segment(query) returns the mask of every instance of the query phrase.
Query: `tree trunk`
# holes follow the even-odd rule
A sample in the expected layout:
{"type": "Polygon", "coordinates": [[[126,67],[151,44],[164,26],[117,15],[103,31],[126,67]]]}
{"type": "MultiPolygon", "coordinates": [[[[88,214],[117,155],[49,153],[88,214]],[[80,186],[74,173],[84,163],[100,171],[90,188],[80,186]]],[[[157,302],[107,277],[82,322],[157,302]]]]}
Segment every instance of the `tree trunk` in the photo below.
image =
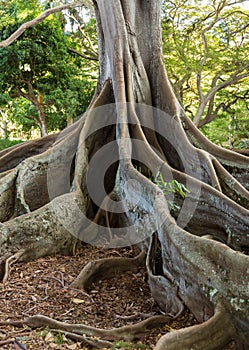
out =
{"type": "Polygon", "coordinates": [[[41,136],[43,137],[48,135],[46,120],[44,109],[42,93],[40,92],[38,92],[38,96],[37,101],[35,98],[35,107],[37,111],[38,115],[38,121],[41,132],[41,136]]]}
{"type": "Polygon", "coordinates": [[[2,120],[0,125],[1,133],[4,139],[8,139],[9,135],[8,124],[8,117],[7,112],[4,112],[0,107],[0,112],[1,118],[2,120]]]}
{"type": "MultiPolygon", "coordinates": [[[[232,340],[236,340],[237,348],[246,348],[249,322],[248,233],[248,160],[245,156],[222,149],[208,141],[185,115],[178,102],[169,83],[162,59],[161,48],[160,1],[96,0],[94,4],[98,23],[100,75],[95,96],[86,114],[76,123],[61,132],[57,139],[42,139],[43,152],[37,146],[35,158],[30,156],[32,148],[29,143],[16,149],[0,152],[0,167],[2,171],[0,180],[1,200],[0,252],[2,257],[2,277],[5,273],[5,262],[8,256],[19,251],[18,259],[25,261],[44,255],[60,252],[72,254],[77,240],[105,247],[118,247],[136,244],[146,251],[146,264],[151,292],[164,313],[177,317],[186,306],[193,313],[200,324],[196,326],[167,334],[160,339],[155,349],[179,349],[179,341],[181,349],[220,349],[232,340]],[[168,191],[167,182],[178,184],[183,190],[168,191]],[[11,154],[11,165],[5,161],[11,154]]],[[[89,280],[107,267],[110,275],[119,263],[120,274],[128,262],[121,261],[113,263],[94,264],[82,271],[75,283],[78,288],[90,284],[89,280]]],[[[94,334],[110,339],[140,334],[141,328],[109,332],[99,331],[94,334]]],[[[28,320],[27,324],[40,327],[41,323],[55,328],[68,326],[39,316],[28,320]]],[[[136,269],[138,259],[128,265],[136,269]]],[[[85,327],[84,332],[95,333],[85,327]]],[[[70,325],[70,332],[76,328],[70,325]]]]}
{"type": "Polygon", "coordinates": [[[27,81],[28,92],[24,93],[20,87],[16,87],[17,91],[17,96],[21,96],[25,98],[32,103],[36,110],[38,117],[33,116],[29,116],[28,118],[33,119],[38,125],[40,129],[41,135],[41,137],[44,137],[48,135],[46,119],[44,110],[42,94],[39,91],[37,97],[35,93],[31,82],[27,81]]]}

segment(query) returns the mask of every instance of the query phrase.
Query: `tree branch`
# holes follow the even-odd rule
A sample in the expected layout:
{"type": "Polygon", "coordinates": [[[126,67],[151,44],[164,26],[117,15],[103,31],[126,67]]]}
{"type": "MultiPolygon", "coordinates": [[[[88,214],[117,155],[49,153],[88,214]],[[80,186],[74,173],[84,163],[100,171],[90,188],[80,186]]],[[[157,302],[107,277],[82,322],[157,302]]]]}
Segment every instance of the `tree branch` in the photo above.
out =
{"type": "MultiPolygon", "coordinates": [[[[195,125],[199,125],[201,117],[208,102],[212,100],[218,91],[222,90],[224,88],[229,87],[227,86],[238,84],[240,81],[249,76],[249,67],[245,66],[240,69],[229,77],[228,79],[223,81],[219,84],[215,85],[212,84],[212,88],[210,90],[206,95],[204,99],[200,104],[197,112],[195,116],[193,122],[194,120],[195,125]],[[247,72],[243,73],[242,73],[245,69],[246,71],[247,72]]],[[[217,74],[215,78],[217,83],[218,78],[217,80],[216,78],[218,77],[217,74]]]]}
{"type": "Polygon", "coordinates": [[[38,124],[39,124],[39,120],[36,116],[30,115],[25,115],[24,118],[34,121],[38,124]]]}
{"type": "Polygon", "coordinates": [[[69,52],[70,52],[74,53],[85,59],[90,60],[98,61],[98,57],[93,55],[88,56],[83,54],[80,52],[74,49],[71,49],[70,47],[69,52]]]}
{"type": "Polygon", "coordinates": [[[208,100],[215,94],[222,89],[226,87],[231,85],[236,84],[242,80],[243,79],[249,76],[249,66],[247,66],[242,69],[240,69],[236,72],[230,76],[230,78],[221,83],[217,85],[206,95],[206,99],[208,100]],[[248,70],[244,73],[242,73],[242,70],[246,70],[244,69],[248,70]]]}
{"type": "Polygon", "coordinates": [[[12,43],[27,29],[41,22],[50,15],[61,11],[67,9],[74,7],[81,6],[83,2],[84,1],[78,1],[78,2],[67,4],[60,5],[53,8],[48,9],[45,11],[40,15],[32,20],[29,21],[23,24],[8,38],[0,43],[0,47],[6,47],[12,43]]]}

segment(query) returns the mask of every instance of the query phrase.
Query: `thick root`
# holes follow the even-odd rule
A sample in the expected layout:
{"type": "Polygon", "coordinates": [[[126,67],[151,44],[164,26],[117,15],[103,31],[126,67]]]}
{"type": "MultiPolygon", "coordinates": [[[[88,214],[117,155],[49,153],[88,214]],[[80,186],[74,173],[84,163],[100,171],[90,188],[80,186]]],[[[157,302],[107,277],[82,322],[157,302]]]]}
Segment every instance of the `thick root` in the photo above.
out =
{"type": "Polygon", "coordinates": [[[186,115],[182,110],[181,117],[182,121],[186,134],[193,145],[206,151],[213,155],[232,175],[235,178],[246,188],[248,188],[248,159],[245,155],[233,152],[233,151],[219,147],[206,138],[186,115]]]}
{"type": "Polygon", "coordinates": [[[32,328],[42,328],[47,327],[51,329],[56,329],[76,334],[77,335],[95,336],[103,339],[110,340],[115,340],[122,339],[127,341],[131,341],[135,339],[138,339],[143,337],[154,329],[159,328],[163,326],[170,320],[172,320],[172,318],[164,316],[153,316],[147,319],[132,325],[129,325],[117,328],[109,329],[100,329],[82,324],[70,324],[58,321],[48,317],[40,315],[36,315],[27,319],[24,324],[32,328]]]}
{"type": "Polygon", "coordinates": [[[77,232],[78,222],[70,223],[71,227],[68,224],[66,228],[67,218],[72,217],[72,212],[67,208],[71,208],[73,212],[73,205],[81,206],[85,204],[81,202],[81,197],[74,193],[72,193],[54,199],[54,200],[45,206],[33,212],[21,216],[9,221],[4,224],[0,224],[0,254],[3,256],[24,250],[26,250],[21,257],[21,261],[30,261],[40,257],[58,253],[68,255],[74,254],[75,245],[77,240],[73,233],[77,232]],[[72,233],[68,230],[71,228],[72,233]]]}
{"type": "Polygon", "coordinates": [[[15,168],[19,164],[25,159],[29,158],[36,155],[41,154],[51,147],[57,137],[56,133],[43,138],[19,144],[3,150],[0,153],[0,172],[4,172],[11,169],[15,168]]]}
{"type": "Polygon", "coordinates": [[[193,349],[200,350],[215,350],[220,349],[228,344],[236,335],[236,330],[230,317],[228,313],[223,310],[222,307],[218,307],[213,317],[207,321],[199,325],[196,325],[191,327],[185,328],[168,333],[160,338],[154,350],[195,350],[193,349]],[[207,339],[211,339],[210,343],[207,339]]]}
{"type": "Polygon", "coordinates": [[[138,272],[141,267],[145,265],[145,258],[146,254],[143,252],[134,258],[111,258],[101,259],[89,262],[83,269],[76,279],[71,285],[71,287],[76,288],[81,288],[87,290],[91,285],[93,283],[98,280],[108,279],[116,276],[122,273],[126,272],[131,271],[135,273],[138,272]]]}
{"type": "Polygon", "coordinates": [[[73,333],[59,330],[55,330],[53,329],[50,331],[57,332],[58,332],[65,335],[68,338],[81,343],[81,345],[85,345],[95,349],[113,348],[113,343],[111,342],[85,336],[80,335],[73,333]]]}

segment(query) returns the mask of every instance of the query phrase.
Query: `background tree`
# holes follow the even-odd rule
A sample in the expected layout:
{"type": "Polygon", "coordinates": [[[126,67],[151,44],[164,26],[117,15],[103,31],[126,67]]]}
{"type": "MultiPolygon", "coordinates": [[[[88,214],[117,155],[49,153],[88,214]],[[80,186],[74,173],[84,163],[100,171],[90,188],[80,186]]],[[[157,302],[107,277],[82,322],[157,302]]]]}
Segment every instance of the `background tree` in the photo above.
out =
{"type": "MultiPolygon", "coordinates": [[[[59,136],[53,135],[0,152],[1,225],[0,232],[1,277],[7,280],[10,261],[25,261],[54,253],[73,254],[78,238],[90,244],[120,247],[130,244],[139,244],[143,252],[133,259],[119,258],[92,262],[83,269],[72,285],[78,288],[90,288],[93,281],[109,277],[128,270],[136,271],[140,265],[146,267],[152,295],[166,315],[153,317],[135,325],[109,330],[60,322],[40,315],[32,316],[20,323],[34,327],[48,327],[69,332],[76,337],[83,334],[100,337],[109,340],[108,346],[112,347],[111,341],[117,338],[132,339],[137,338],[153,328],[165,324],[171,316],[178,317],[186,306],[194,315],[200,324],[166,334],[158,342],[155,349],[220,349],[233,340],[238,348],[246,348],[248,340],[249,312],[248,305],[249,294],[248,265],[249,230],[248,213],[249,202],[248,185],[248,161],[247,157],[219,147],[205,138],[186,115],[177,100],[167,77],[161,51],[161,1],[94,0],[98,30],[100,74],[95,95],[85,115],[75,123],[61,132],[59,136]],[[178,194],[174,198],[176,210],[171,211],[167,182],[178,185],[178,194]],[[91,196],[93,190],[97,200],[91,196]],[[106,165],[105,160],[112,162],[106,165]]],[[[93,339],[91,345],[101,348],[100,340],[93,339]]]]}
{"type": "MultiPolygon", "coordinates": [[[[93,76],[85,73],[90,69],[80,70],[82,63],[68,52],[73,41],[64,33],[65,18],[60,16],[53,16],[23,34],[21,39],[1,52],[0,62],[1,90],[3,94],[8,93],[11,99],[15,99],[20,103],[15,103],[17,109],[13,111],[14,119],[18,125],[22,124],[26,130],[32,126],[38,125],[43,137],[50,131],[63,128],[78,115],[83,112],[90,101],[95,84],[93,76]],[[29,101],[23,110],[24,103],[23,99],[29,101]]],[[[5,8],[2,24],[2,35],[0,40],[6,38],[16,27],[42,11],[42,5],[37,1],[32,1],[28,4],[30,8],[29,12],[22,2],[15,0],[7,4],[2,2],[2,12],[5,8]]],[[[1,104],[4,112],[4,97],[1,104]]]]}
{"type": "Polygon", "coordinates": [[[248,28],[248,22],[249,12],[235,2],[225,1],[206,2],[198,1],[174,1],[170,2],[164,1],[163,36],[167,37],[163,44],[165,60],[169,76],[179,99],[187,112],[198,128],[202,129],[214,142],[224,144],[229,142],[229,146],[238,145],[240,138],[247,138],[246,118],[248,114],[249,51],[248,28]],[[206,125],[213,121],[212,125],[206,125]]]}

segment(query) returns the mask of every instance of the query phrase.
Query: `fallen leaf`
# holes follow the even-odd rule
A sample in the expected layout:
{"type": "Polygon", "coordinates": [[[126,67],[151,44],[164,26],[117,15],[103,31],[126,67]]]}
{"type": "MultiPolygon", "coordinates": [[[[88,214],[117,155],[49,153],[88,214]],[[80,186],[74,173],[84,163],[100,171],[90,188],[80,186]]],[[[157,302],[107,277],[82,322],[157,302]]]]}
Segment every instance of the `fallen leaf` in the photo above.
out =
{"type": "Polygon", "coordinates": [[[46,335],[45,340],[47,342],[53,342],[54,340],[54,335],[50,332],[46,335]]]}
{"type": "Polygon", "coordinates": [[[78,304],[84,303],[86,301],[81,299],[76,298],[72,298],[74,299],[71,299],[73,303],[78,304]]]}

